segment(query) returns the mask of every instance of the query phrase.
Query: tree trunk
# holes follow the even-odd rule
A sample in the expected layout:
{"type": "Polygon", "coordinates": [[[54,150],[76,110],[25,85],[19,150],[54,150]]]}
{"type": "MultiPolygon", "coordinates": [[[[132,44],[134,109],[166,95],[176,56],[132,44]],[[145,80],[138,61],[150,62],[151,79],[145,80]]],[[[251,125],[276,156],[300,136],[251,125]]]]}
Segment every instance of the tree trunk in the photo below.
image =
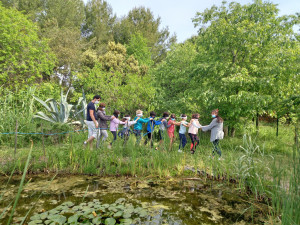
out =
{"type": "Polygon", "coordinates": [[[227,127],[226,125],[224,128],[224,136],[228,136],[229,134],[228,135],[229,129],[228,125],[227,127]]]}
{"type": "Polygon", "coordinates": [[[235,131],[236,131],[234,127],[231,127],[231,137],[234,137],[235,135],[235,131]]]}

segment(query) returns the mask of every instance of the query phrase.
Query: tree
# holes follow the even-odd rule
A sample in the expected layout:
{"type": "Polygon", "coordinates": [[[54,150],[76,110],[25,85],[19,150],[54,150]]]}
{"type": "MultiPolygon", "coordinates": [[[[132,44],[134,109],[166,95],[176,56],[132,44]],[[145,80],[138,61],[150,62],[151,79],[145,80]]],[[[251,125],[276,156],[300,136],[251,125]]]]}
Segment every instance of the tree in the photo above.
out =
{"type": "MultiPolygon", "coordinates": [[[[194,90],[192,90],[195,81],[193,76],[193,72],[195,68],[195,63],[194,61],[198,54],[196,49],[196,45],[188,42],[187,43],[174,45],[168,53],[166,57],[152,72],[155,79],[156,94],[155,95],[155,108],[159,111],[171,110],[172,112],[177,114],[188,113],[192,113],[199,112],[201,104],[200,105],[194,90]]],[[[202,88],[200,84],[197,88],[202,88]]]]}
{"type": "Polygon", "coordinates": [[[133,55],[134,57],[139,63],[141,65],[151,66],[153,63],[152,59],[151,58],[151,53],[149,48],[147,45],[147,41],[142,35],[138,33],[139,34],[132,35],[130,40],[127,46],[126,47],[128,55],[133,55]]]}
{"type": "Polygon", "coordinates": [[[88,40],[92,42],[92,48],[99,54],[103,54],[107,50],[106,46],[108,42],[113,40],[112,28],[116,18],[113,14],[111,6],[104,0],[89,0],[85,7],[85,11],[86,19],[82,31],[83,36],[87,38],[88,40]]]}
{"type": "Polygon", "coordinates": [[[167,27],[160,30],[161,21],[161,17],[155,18],[152,12],[144,7],[138,7],[140,8],[135,8],[130,11],[127,16],[121,19],[115,24],[114,29],[114,38],[115,42],[119,42],[123,44],[128,44],[132,36],[138,33],[142,35],[147,41],[147,44],[152,54],[152,61],[158,62],[162,60],[166,55],[167,51],[172,44],[176,42],[176,35],[171,36],[169,31],[167,27]]]}
{"type": "MultiPolygon", "coordinates": [[[[142,73],[141,67],[133,55],[129,56],[126,51],[125,46],[109,41],[107,53],[102,56],[95,61],[93,57],[95,55],[91,52],[86,52],[86,60],[87,64],[94,64],[95,66],[86,68],[85,70],[79,73],[75,82],[74,85],[75,90],[79,90],[83,89],[86,94],[88,99],[92,98],[95,93],[100,93],[102,98],[107,104],[109,109],[118,109],[124,112],[133,113],[137,108],[148,109],[150,103],[154,96],[154,90],[152,80],[150,75],[146,73],[142,73]]],[[[75,98],[79,97],[78,93],[75,98]]]]}
{"type": "Polygon", "coordinates": [[[46,41],[38,37],[38,29],[36,25],[29,20],[23,14],[12,8],[8,9],[0,5],[0,83],[11,89],[17,89],[26,88],[34,83],[42,80],[44,76],[49,76],[54,67],[55,58],[46,41]]]}
{"type": "Polygon", "coordinates": [[[222,112],[226,114],[226,119],[232,127],[238,122],[240,117],[253,117],[263,112],[267,112],[271,107],[274,96],[278,94],[278,90],[282,90],[279,85],[288,86],[290,77],[295,75],[295,69],[292,71],[285,69],[290,65],[295,65],[298,51],[291,51],[295,43],[295,36],[292,28],[297,21],[294,16],[278,16],[278,9],[275,4],[259,1],[255,1],[254,3],[245,5],[233,2],[229,4],[224,3],[219,7],[214,6],[201,13],[198,13],[194,19],[195,26],[200,27],[197,41],[197,45],[202,48],[203,52],[197,56],[198,67],[195,74],[199,74],[199,82],[203,84],[207,84],[206,91],[198,91],[198,95],[207,100],[208,103],[207,108],[213,108],[220,107],[222,112]]]}
{"type": "Polygon", "coordinates": [[[84,5],[82,0],[43,0],[43,10],[38,17],[38,21],[40,28],[41,36],[49,40],[49,45],[57,58],[56,66],[54,72],[57,76],[62,84],[71,87],[74,75],[80,68],[80,61],[84,46],[84,41],[81,35],[81,27],[85,18],[84,11],[84,5]]]}

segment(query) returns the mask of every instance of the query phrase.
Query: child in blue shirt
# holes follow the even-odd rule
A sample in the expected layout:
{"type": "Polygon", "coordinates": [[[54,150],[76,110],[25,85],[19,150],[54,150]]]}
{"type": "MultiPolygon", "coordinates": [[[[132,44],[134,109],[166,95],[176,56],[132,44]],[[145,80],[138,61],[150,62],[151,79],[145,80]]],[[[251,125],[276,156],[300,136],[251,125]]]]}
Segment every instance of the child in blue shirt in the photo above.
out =
{"type": "Polygon", "coordinates": [[[160,121],[157,121],[153,119],[156,117],[156,113],[153,111],[150,112],[149,122],[147,124],[147,131],[148,139],[145,140],[145,146],[148,142],[149,139],[151,142],[151,147],[153,147],[153,134],[154,128],[156,125],[160,125],[161,123],[165,121],[165,119],[164,119],[160,121]]]}

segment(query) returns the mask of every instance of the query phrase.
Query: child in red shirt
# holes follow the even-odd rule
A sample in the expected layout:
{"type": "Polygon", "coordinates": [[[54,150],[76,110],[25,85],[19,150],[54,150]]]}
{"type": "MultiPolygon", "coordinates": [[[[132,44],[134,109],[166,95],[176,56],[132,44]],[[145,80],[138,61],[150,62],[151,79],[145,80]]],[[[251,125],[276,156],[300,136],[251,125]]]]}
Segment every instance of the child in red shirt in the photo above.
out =
{"type": "Polygon", "coordinates": [[[174,142],[175,138],[174,132],[175,130],[175,125],[179,126],[180,124],[180,122],[176,122],[175,120],[176,118],[175,114],[171,114],[170,120],[168,121],[168,125],[172,125],[168,128],[167,132],[170,139],[170,147],[169,149],[171,150],[173,142],[174,142]]]}

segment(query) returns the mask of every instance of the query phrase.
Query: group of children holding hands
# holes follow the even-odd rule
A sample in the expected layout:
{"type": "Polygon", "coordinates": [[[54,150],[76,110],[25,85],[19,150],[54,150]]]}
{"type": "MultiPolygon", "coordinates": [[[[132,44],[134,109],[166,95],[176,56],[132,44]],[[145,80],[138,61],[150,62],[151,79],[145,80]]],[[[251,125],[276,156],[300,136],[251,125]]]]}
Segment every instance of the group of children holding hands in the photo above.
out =
{"type": "MultiPolygon", "coordinates": [[[[98,144],[100,140],[105,141],[108,136],[107,129],[108,131],[108,126],[107,122],[110,121],[110,125],[109,129],[113,136],[113,140],[111,144],[116,140],[118,135],[126,140],[132,132],[130,128],[133,124],[133,132],[137,139],[137,144],[139,144],[143,134],[142,135],[143,124],[147,124],[147,137],[144,144],[147,144],[150,140],[151,147],[153,147],[153,133],[155,126],[159,126],[159,131],[160,147],[167,133],[170,140],[170,150],[175,140],[175,126],[179,126],[179,138],[180,140],[178,152],[182,152],[187,143],[186,134],[188,129],[188,134],[191,140],[190,150],[193,155],[199,143],[198,130],[206,131],[211,130],[211,136],[210,140],[213,144],[213,156],[216,151],[221,158],[221,151],[219,145],[219,140],[223,139],[224,135],[223,128],[223,120],[219,115],[218,109],[211,111],[212,121],[208,126],[202,126],[199,122],[199,114],[197,113],[192,115],[190,122],[187,122],[187,115],[183,114],[182,113],[180,122],[176,121],[176,117],[175,114],[169,114],[168,112],[164,112],[161,118],[155,121],[156,115],[155,111],[150,112],[150,117],[146,118],[143,118],[143,112],[137,109],[135,118],[132,121],[130,115],[125,115],[121,120],[119,119],[120,111],[116,110],[114,112],[111,116],[106,115],[105,110],[105,103],[100,103],[97,111],[93,112],[88,110],[88,114],[93,117],[92,112],[95,115],[93,119],[95,127],[91,126],[87,123],[89,130],[89,138],[85,143],[85,144],[96,138],[98,144]],[[122,129],[117,134],[119,124],[124,125],[122,129]]],[[[86,119],[90,119],[88,115],[86,119]]]]}

